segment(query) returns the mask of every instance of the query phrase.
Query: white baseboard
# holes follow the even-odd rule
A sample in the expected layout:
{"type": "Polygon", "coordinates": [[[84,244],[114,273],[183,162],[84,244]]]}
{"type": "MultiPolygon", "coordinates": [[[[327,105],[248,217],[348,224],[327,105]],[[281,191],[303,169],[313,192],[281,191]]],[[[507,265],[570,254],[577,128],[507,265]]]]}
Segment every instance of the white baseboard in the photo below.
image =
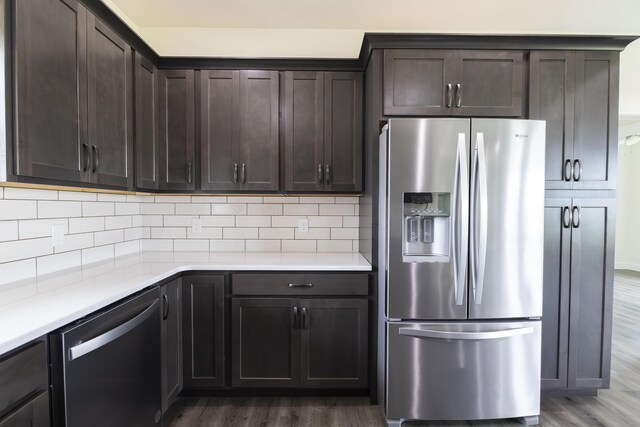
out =
{"type": "Polygon", "coordinates": [[[614,269],[618,270],[622,269],[627,270],[631,270],[635,271],[640,272],[640,264],[636,263],[626,262],[615,262],[614,269]]]}

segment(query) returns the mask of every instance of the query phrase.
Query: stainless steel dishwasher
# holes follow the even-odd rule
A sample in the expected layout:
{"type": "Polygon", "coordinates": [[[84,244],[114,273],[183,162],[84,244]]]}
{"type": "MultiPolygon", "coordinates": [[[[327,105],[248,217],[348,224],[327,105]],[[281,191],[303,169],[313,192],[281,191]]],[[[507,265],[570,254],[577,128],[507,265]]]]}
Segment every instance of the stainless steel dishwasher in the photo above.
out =
{"type": "Polygon", "coordinates": [[[52,406],[55,426],[80,427],[109,427],[122,426],[149,427],[158,425],[161,420],[161,344],[160,292],[158,288],[152,288],[50,335],[52,374],[52,406]]]}

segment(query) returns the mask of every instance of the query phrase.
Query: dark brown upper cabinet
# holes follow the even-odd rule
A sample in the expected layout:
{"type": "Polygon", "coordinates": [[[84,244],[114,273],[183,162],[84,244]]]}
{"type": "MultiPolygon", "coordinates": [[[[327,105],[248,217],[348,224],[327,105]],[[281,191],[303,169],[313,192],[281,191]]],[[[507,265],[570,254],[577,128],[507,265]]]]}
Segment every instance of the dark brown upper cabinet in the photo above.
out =
{"type": "Polygon", "coordinates": [[[15,51],[15,77],[16,144],[15,157],[16,175],[65,181],[88,182],[119,187],[130,187],[133,182],[133,130],[131,49],[127,43],[75,0],[54,0],[50,1],[14,2],[15,51]]]}
{"type": "Polygon", "coordinates": [[[279,77],[277,72],[254,70],[202,70],[200,76],[200,136],[201,158],[201,186],[202,190],[259,191],[274,191],[279,189],[279,77]]]}
{"type": "Polygon", "coordinates": [[[88,88],[88,142],[91,153],[91,180],[98,184],[122,187],[133,187],[133,139],[132,50],[126,42],[101,21],[88,12],[87,16],[88,88]]]}
{"type": "Polygon", "coordinates": [[[159,146],[157,113],[158,91],[158,70],[152,63],[139,54],[135,54],[134,60],[135,82],[135,119],[136,187],[140,189],[155,190],[159,189],[160,178],[159,165],[159,146]]]}
{"type": "Polygon", "coordinates": [[[457,116],[518,117],[522,115],[523,89],[523,68],[524,56],[522,51],[462,50],[437,50],[391,49],[384,52],[384,114],[388,116],[433,116],[450,115],[457,116]]]}
{"type": "Polygon", "coordinates": [[[362,190],[362,77],[361,73],[343,72],[322,72],[290,71],[284,73],[285,191],[319,191],[358,192],[362,190]]]}
{"type": "Polygon", "coordinates": [[[529,118],[547,120],[546,167],[546,189],[614,189],[616,182],[616,131],[618,100],[617,90],[618,80],[618,52],[539,51],[530,53],[530,75],[529,118]]]}
{"type": "Polygon", "coordinates": [[[160,189],[167,190],[195,190],[195,99],[194,70],[161,70],[159,74],[158,91],[158,135],[160,142],[160,189]]]}

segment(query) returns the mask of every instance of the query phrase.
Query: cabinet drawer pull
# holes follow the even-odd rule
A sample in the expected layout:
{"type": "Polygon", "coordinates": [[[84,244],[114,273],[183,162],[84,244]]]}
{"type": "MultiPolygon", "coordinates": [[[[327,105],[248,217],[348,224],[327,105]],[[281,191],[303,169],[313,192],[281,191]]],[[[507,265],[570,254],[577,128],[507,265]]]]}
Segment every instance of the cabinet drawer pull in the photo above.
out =
{"type": "Polygon", "coordinates": [[[241,183],[245,184],[246,182],[246,165],[243,163],[241,166],[240,179],[241,183]]]}
{"type": "Polygon", "coordinates": [[[462,101],[462,91],[461,84],[459,83],[457,84],[456,85],[456,107],[459,108],[461,107],[462,101]]]}
{"type": "Polygon", "coordinates": [[[581,162],[579,159],[575,159],[573,163],[572,172],[574,182],[575,181],[580,181],[582,173],[582,167],[581,162]]]}
{"type": "Polygon", "coordinates": [[[234,184],[237,184],[238,182],[238,164],[236,163],[234,163],[233,172],[233,180],[234,184]]]}
{"type": "Polygon", "coordinates": [[[317,176],[318,184],[322,184],[323,182],[323,171],[322,164],[318,164],[317,176]]]}
{"type": "Polygon", "coordinates": [[[302,284],[294,283],[289,283],[288,287],[289,286],[291,288],[309,288],[313,287],[313,284],[311,283],[302,284]]]}
{"type": "Polygon", "coordinates": [[[296,328],[298,324],[298,307],[293,307],[293,328],[296,328]]]}
{"type": "Polygon", "coordinates": [[[580,228],[581,216],[580,208],[576,206],[575,205],[572,209],[572,217],[571,219],[573,228],[580,228]]]}
{"type": "Polygon", "coordinates": [[[447,85],[447,91],[446,96],[447,98],[446,107],[449,108],[452,106],[453,98],[453,91],[452,84],[450,83],[448,84],[447,85]]]}
{"type": "Polygon", "coordinates": [[[325,169],[325,175],[324,180],[325,178],[325,184],[329,185],[331,182],[331,166],[328,164],[326,164],[325,169]]]}
{"type": "Polygon", "coordinates": [[[91,158],[89,150],[89,145],[86,143],[82,143],[83,152],[85,161],[84,160],[83,172],[85,172],[90,168],[91,158]]]}
{"type": "Polygon", "coordinates": [[[570,181],[574,172],[573,165],[570,159],[566,159],[564,165],[564,180],[566,181],[570,181]]]}
{"type": "Polygon", "coordinates": [[[563,227],[565,228],[569,228],[571,226],[572,222],[572,214],[571,209],[567,206],[566,205],[563,209],[562,216],[563,227]]]}
{"type": "Polygon", "coordinates": [[[99,152],[97,146],[93,145],[95,146],[92,146],[93,160],[93,165],[92,172],[94,173],[98,170],[99,166],[99,152]]]}
{"type": "Polygon", "coordinates": [[[307,308],[303,307],[302,310],[302,329],[307,329],[308,325],[308,317],[307,308]]]}
{"type": "Polygon", "coordinates": [[[193,163],[189,162],[187,164],[187,183],[190,184],[192,183],[192,164],[193,163]]]}

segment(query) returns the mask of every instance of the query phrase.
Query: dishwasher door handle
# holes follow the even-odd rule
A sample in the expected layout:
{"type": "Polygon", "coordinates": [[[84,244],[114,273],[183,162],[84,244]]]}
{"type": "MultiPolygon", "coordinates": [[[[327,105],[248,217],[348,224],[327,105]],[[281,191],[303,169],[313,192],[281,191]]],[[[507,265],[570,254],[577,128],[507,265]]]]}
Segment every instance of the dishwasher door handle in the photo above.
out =
{"type": "Polygon", "coordinates": [[[159,304],[158,300],[155,300],[151,305],[135,317],[120,325],[90,340],[77,345],[69,349],[68,357],[69,361],[72,361],[79,358],[112,342],[122,336],[130,332],[140,325],[151,316],[159,304]]]}

